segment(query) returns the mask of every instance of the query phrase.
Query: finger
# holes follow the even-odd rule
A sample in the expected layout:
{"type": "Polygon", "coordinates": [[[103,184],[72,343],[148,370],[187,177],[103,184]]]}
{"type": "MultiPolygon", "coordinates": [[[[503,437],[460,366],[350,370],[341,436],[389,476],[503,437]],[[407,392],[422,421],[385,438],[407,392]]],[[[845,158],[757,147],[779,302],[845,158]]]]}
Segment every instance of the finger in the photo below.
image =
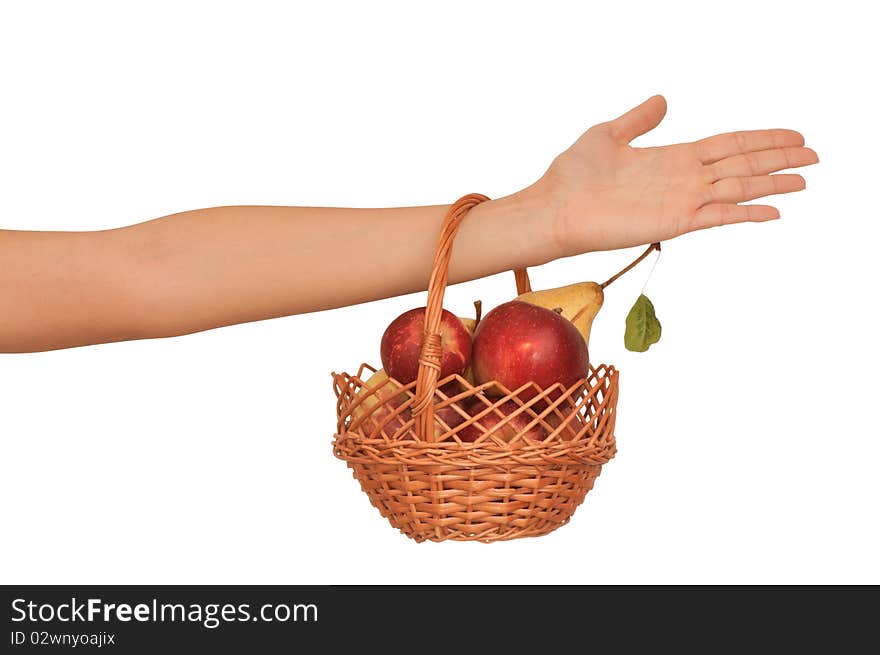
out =
{"type": "Polygon", "coordinates": [[[738,203],[770,195],[787,193],[799,191],[805,189],[805,181],[802,176],[795,174],[780,174],[776,175],[725,178],[710,185],[706,199],[706,203],[738,203]]]}
{"type": "Polygon", "coordinates": [[[693,230],[729,224],[745,222],[763,222],[780,218],[779,211],[774,207],[766,205],[753,205],[719,204],[715,203],[702,206],[696,213],[692,225],[693,230]]]}
{"type": "Polygon", "coordinates": [[[696,142],[698,156],[704,164],[709,164],[725,158],[750,152],[791,147],[799,147],[804,145],[804,137],[796,131],[783,129],[772,129],[770,130],[744,131],[727,133],[706,138],[696,142]]]}
{"type": "Polygon", "coordinates": [[[661,122],[666,113],[667,105],[665,98],[660,95],[656,95],[607,124],[615,139],[627,143],[653,129],[661,122]]]}
{"type": "Polygon", "coordinates": [[[765,175],[781,170],[800,167],[814,164],[819,161],[816,153],[811,148],[795,147],[770,150],[764,150],[726,158],[707,166],[709,177],[712,182],[729,177],[736,177],[765,175]]]}

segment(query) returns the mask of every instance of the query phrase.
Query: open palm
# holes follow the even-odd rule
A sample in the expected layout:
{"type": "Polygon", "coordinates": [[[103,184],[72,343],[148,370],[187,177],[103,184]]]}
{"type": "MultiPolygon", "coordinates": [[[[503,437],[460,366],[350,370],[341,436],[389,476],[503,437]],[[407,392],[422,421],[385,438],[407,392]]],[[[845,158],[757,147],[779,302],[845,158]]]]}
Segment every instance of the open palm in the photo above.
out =
{"type": "Polygon", "coordinates": [[[657,126],[667,112],[664,98],[657,95],[615,120],[595,126],[584,133],[572,147],[557,157],[538,185],[546,191],[558,219],[557,236],[563,256],[589,250],[603,250],[640,245],[668,239],[693,230],[737,222],[770,220],[780,217],[777,209],[768,205],[744,205],[740,203],[770,195],[803,190],[806,183],[801,175],[772,173],[819,162],[815,152],[804,146],[804,139],[797,131],[778,129],[726,133],[687,143],[660,147],[634,148],[628,143],[657,126]]]}

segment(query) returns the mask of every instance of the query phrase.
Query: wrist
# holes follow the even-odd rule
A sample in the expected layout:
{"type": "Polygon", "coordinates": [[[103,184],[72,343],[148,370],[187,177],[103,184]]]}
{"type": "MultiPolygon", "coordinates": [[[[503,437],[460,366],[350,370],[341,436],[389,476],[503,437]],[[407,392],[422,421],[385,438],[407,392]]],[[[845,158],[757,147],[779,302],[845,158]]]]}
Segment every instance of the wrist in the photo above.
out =
{"type": "Polygon", "coordinates": [[[509,236],[509,246],[515,261],[512,268],[522,268],[540,265],[561,257],[560,243],[558,232],[558,214],[552,202],[552,198],[539,182],[514,193],[485,203],[485,209],[496,216],[498,229],[509,236]]]}

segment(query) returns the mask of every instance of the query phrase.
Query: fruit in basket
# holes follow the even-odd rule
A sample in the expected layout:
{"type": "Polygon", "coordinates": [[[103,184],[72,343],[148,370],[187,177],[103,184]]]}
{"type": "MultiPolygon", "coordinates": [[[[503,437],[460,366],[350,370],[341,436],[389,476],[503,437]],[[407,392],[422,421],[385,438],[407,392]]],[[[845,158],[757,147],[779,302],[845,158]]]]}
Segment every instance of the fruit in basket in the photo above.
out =
{"type": "MultiPolygon", "coordinates": [[[[510,391],[514,391],[523,385],[532,382],[544,389],[558,383],[567,388],[588,374],[588,349],[584,338],[572,322],[550,309],[515,300],[499,305],[483,317],[474,335],[472,365],[477,385],[496,380],[510,391]]],[[[522,391],[519,398],[526,400],[537,395],[533,387],[522,391]]],[[[489,388],[485,393],[499,395],[500,391],[489,388]]]]}
{"type": "MultiPolygon", "coordinates": [[[[493,436],[497,437],[506,442],[510,442],[517,434],[523,433],[526,439],[534,441],[542,441],[548,434],[547,430],[538,422],[526,431],[527,426],[535,419],[531,413],[524,409],[517,413],[521,406],[512,400],[508,400],[491,410],[474,422],[462,429],[458,434],[459,438],[464,442],[474,442],[486,432],[488,440],[493,436]]],[[[470,416],[477,416],[491,407],[478,397],[474,397],[469,409],[470,416]]]]}
{"type": "Polygon", "coordinates": [[[569,441],[577,438],[585,426],[585,422],[581,414],[571,409],[561,411],[563,415],[561,418],[554,410],[543,419],[550,427],[550,431],[554,431],[561,428],[557,438],[564,441],[569,441]]]}
{"type": "Polygon", "coordinates": [[[597,282],[581,282],[565,286],[546,290],[528,292],[517,296],[516,300],[553,310],[560,309],[559,314],[573,323],[583,337],[585,342],[589,344],[591,326],[604,301],[604,293],[602,288],[597,282]]]}
{"type": "MultiPolygon", "coordinates": [[[[477,318],[465,317],[458,317],[472,338],[478,324],[481,313],[481,301],[475,301],[475,305],[477,312],[477,318]]],[[[466,387],[459,380],[452,380],[439,388],[448,396],[453,396],[463,391],[466,387]]],[[[465,369],[460,374],[472,387],[475,383],[472,366],[470,362],[465,369]]]]}
{"type": "MultiPolygon", "coordinates": [[[[425,307],[406,311],[391,322],[382,337],[380,351],[382,363],[389,376],[403,384],[408,384],[418,377],[419,359],[424,333],[425,307]]],[[[439,378],[462,373],[469,363],[471,356],[471,335],[458,317],[444,308],[441,318],[440,331],[442,351],[439,378]]]]}
{"type": "MultiPolygon", "coordinates": [[[[366,435],[381,438],[383,432],[391,438],[413,418],[411,407],[404,407],[395,416],[394,411],[405,403],[410,396],[393,380],[389,378],[384,369],[380,369],[367,379],[355,395],[350,413],[352,421],[350,425],[359,427],[366,435]]],[[[451,405],[434,409],[434,438],[439,439],[442,434],[462,423],[468,415],[466,410],[459,411],[451,405]]],[[[409,439],[415,438],[414,423],[405,433],[396,438],[409,439]]]]}
{"type": "Polygon", "coordinates": [[[434,436],[435,440],[439,441],[444,433],[449,429],[454,428],[465,421],[466,416],[450,405],[439,408],[434,407],[434,436]]]}
{"type": "MultiPolygon", "coordinates": [[[[455,378],[439,386],[439,389],[448,397],[454,396],[464,391],[468,387],[457,378],[455,378]]],[[[474,386],[475,382],[472,367],[469,365],[460,375],[470,386],[474,386]]]]}
{"type": "Polygon", "coordinates": [[[365,381],[354,397],[351,412],[352,426],[358,426],[368,437],[381,425],[381,429],[373,436],[380,437],[382,431],[390,437],[403,427],[412,417],[410,407],[403,408],[397,415],[393,415],[395,410],[407,401],[408,396],[394,380],[390,379],[384,369],[379,369],[365,381]]]}
{"type": "MultiPolygon", "coordinates": [[[[482,302],[477,299],[474,303],[476,318],[467,317],[458,317],[471,337],[471,339],[481,319],[482,313],[482,302]]],[[[452,396],[461,392],[467,387],[458,380],[453,380],[440,387],[443,392],[448,396],[452,396]]],[[[469,363],[465,369],[460,374],[471,386],[475,386],[475,382],[472,365],[469,363]]]]}

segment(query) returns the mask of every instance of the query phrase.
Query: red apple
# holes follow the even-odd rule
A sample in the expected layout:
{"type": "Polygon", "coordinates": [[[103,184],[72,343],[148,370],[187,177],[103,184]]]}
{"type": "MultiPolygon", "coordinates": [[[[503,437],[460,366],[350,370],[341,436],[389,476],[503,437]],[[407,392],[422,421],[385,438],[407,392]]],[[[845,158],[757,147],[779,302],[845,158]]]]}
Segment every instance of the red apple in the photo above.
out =
{"type": "MultiPolygon", "coordinates": [[[[424,333],[425,307],[407,311],[391,322],[382,337],[380,351],[382,363],[389,376],[406,385],[417,378],[420,354],[424,333]]],[[[469,364],[471,355],[471,336],[459,318],[452,313],[443,309],[440,328],[442,350],[439,380],[453,374],[461,374],[469,364]]]]}
{"type": "MultiPolygon", "coordinates": [[[[496,380],[512,392],[527,382],[535,382],[542,390],[559,383],[567,388],[588,374],[588,352],[585,340],[573,323],[554,311],[520,301],[510,301],[495,308],[483,317],[474,334],[472,365],[477,385],[496,380]]],[[[518,396],[525,401],[535,395],[534,389],[527,389],[518,396]]],[[[501,393],[490,389],[487,393],[501,393]]]]}
{"type": "Polygon", "coordinates": [[[448,397],[456,396],[464,390],[464,386],[456,379],[453,379],[448,382],[438,387],[439,391],[440,391],[448,397]]]}
{"type": "Polygon", "coordinates": [[[447,432],[447,429],[453,429],[464,421],[466,417],[451,405],[440,408],[434,408],[434,436],[435,440],[439,440],[442,435],[447,432]]]}
{"type": "Polygon", "coordinates": [[[557,438],[564,441],[570,441],[576,438],[586,424],[582,415],[578,412],[569,409],[567,410],[562,410],[563,414],[561,419],[554,410],[546,416],[544,420],[551,428],[550,432],[555,431],[562,426],[559,434],[557,438]],[[571,413],[575,415],[570,417],[571,413]]]}
{"type": "MultiPolygon", "coordinates": [[[[458,434],[459,438],[465,442],[474,442],[487,432],[487,439],[495,436],[509,443],[516,435],[525,431],[527,427],[533,420],[531,413],[525,409],[511,417],[504,424],[500,425],[505,419],[519,410],[520,406],[512,400],[508,400],[490,411],[478,420],[462,429],[458,434]]],[[[549,434],[539,421],[524,434],[526,438],[533,441],[541,441],[549,434]]],[[[469,413],[474,417],[490,407],[476,397],[474,401],[469,408],[469,413]]]]}

